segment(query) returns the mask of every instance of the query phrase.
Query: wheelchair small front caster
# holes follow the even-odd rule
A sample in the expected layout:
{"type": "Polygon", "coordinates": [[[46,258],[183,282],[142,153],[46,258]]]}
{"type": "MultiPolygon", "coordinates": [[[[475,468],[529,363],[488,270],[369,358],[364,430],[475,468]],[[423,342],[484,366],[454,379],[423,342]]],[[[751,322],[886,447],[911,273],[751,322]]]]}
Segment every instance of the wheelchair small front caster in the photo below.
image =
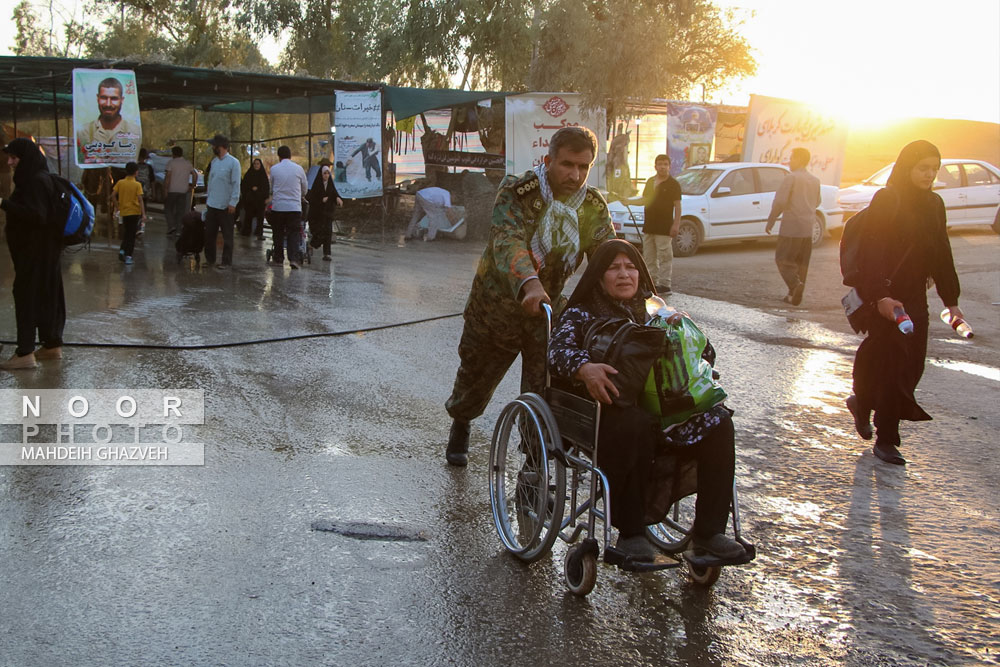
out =
{"type": "Polygon", "coordinates": [[[564,561],[564,573],[567,586],[572,593],[582,597],[588,595],[593,589],[596,583],[597,573],[597,558],[596,541],[588,539],[582,543],[568,549],[564,561]]]}
{"type": "Polygon", "coordinates": [[[722,568],[718,566],[702,567],[688,562],[689,575],[694,583],[704,587],[711,587],[718,579],[721,573],[722,568]]]}

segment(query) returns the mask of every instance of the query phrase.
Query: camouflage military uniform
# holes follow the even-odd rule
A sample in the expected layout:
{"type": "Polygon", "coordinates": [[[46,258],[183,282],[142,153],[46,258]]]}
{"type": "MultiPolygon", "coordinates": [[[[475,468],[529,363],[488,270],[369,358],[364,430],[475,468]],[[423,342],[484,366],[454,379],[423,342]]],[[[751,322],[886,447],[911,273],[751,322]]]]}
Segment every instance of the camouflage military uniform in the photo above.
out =
{"type": "MultiPolygon", "coordinates": [[[[558,252],[549,253],[540,272],[528,248],[545,208],[537,175],[531,170],[519,177],[508,176],[501,185],[495,202],[489,238],[478,266],[464,313],[465,324],[459,346],[460,364],[451,396],[446,403],[446,409],[454,419],[467,422],[481,415],[499,383],[519,353],[522,357],[521,391],[541,391],[544,385],[545,347],[544,315],[528,316],[522,309],[517,296],[525,278],[537,275],[546,293],[552,298],[557,313],[566,301],[562,294],[568,270],[558,252]]],[[[572,269],[576,271],[584,253],[589,257],[601,242],[615,235],[605,200],[595,189],[588,187],[583,204],[578,211],[580,247],[581,253],[572,269]]]]}

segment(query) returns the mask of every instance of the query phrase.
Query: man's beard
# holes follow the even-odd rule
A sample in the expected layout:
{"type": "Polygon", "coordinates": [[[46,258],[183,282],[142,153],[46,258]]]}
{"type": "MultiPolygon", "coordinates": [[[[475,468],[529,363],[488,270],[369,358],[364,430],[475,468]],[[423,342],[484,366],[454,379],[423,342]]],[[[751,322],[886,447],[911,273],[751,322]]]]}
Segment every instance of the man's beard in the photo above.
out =
{"type": "Polygon", "coordinates": [[[221,147],[217,146],[213,146],[213,154],[218,157],[220,154],[221,147]]]}

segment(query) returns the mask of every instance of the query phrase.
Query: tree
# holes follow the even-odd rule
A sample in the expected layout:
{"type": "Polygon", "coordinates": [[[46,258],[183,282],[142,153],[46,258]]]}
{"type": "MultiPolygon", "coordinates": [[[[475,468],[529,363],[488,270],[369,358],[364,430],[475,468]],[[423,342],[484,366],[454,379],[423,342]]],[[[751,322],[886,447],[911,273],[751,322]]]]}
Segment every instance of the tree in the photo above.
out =
{"type": "Polygon", "coordinates": [[[49,55],[48,47],[44,38],[44,34],[38,24],[39,20],[31,6],[29,0],[22,0],[15,7],[11,17],[17,29],[14,50],[15,55],[24,56],[42,56],[49,55]]]}
{"type": "Polygon", "coordinates": [[[267,72],[272,69],[260,53],[253,35],[239,24],[230,0],[118,0],[113,4],[93,1],[80,19],[64,16],[59,3],[49,2],[47,10],[49,29],[42,28],[42,18],[33,8],[30,0],[21,0],[13,10],[12,18],[17,30],[14,50],[17,55],[45,55],[129,58],[146,61],[162,61],[194,66],[240,68],[267,72]]]}
{"type": "Polygon", "coordinates": [[[731,27],[732,15],[722,15],[715,6],[702,0],[594,0],[581,7],[578,0],[555,0],[549,7],[539,33],[539,57],[530,74],[531,87],[538,90],[570,90],[582,93],[591,105],[602,105],[608,102],[621,109],[627,101],[643,103],[653,98],[683,98],[699,83],[709,90],[717,89],[728,79],[752,74],[756,67],[745,40],[731,27]]]}
{"type": "Polygon", "coordinates": [[[346,0],[310,0],[301,7],[292,0],[236,0],[254,32],[278,34],[287,29],[292,35],[282,59],[282,67],[319,76],[429,86],[464,86],[511,91],[533,90],[563,90],[583,93],[589,105],[623,108],[627,102],[640,104],[652,98],[679,98],[698,85],[714,91],[730,79],[751,74],[756,69],[747,42],[736,32],[733,13],[723,13],[707,0],[405,0],[372,0],[362,3],[346,0]]]}

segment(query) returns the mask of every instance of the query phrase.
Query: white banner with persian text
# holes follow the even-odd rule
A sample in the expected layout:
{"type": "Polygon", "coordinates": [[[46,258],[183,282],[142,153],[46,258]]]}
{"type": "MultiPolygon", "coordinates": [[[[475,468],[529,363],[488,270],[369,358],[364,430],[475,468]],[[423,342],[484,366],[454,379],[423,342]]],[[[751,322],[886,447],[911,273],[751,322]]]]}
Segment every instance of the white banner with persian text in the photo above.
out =
{"type": "Polygon", "coordinates": [[[335,162],[334,177],[337,190],[342,198],[358,198],[381,197],[383,193],[382,164],[383,157],[382,144],[382,108],[381,91],[345,91],[337,90],[334,122],[335,128],[334,158],[335,162]]]}
{"type": "Polygon", "coordinates": [[[83,168],[124,167],[128,161],[136,161],[142,141],[140,112],[134,70],[95,69],[73,69],[73,120],[75,139],[75,160],[78,167],[83,168]]]}
{"type": "Polygon", "coordinates": [[[556,131],[566,126],[585,126],[597,135],[598,155],[588,177],[588,185],[595,187],[604,187],[606,157],[605,134],[605,110],[583,111],[581,95],[569,93],[530,93],[507,97],[505,106],[506,122],[506,174],[520,174],[542,163],[542,159],[548,152],[549,140],[556,131]]]}
{"type": "Polygon", "coordinates": [[[803,147],[811,152],[811,160],[808,170],[823,183],[839,187],[847,136],[847,126],[812,106],[793,101],[751,94],[749,117],[745,133],[743,156],[744,161],[788,164],[792,148],[803,147]]]}

